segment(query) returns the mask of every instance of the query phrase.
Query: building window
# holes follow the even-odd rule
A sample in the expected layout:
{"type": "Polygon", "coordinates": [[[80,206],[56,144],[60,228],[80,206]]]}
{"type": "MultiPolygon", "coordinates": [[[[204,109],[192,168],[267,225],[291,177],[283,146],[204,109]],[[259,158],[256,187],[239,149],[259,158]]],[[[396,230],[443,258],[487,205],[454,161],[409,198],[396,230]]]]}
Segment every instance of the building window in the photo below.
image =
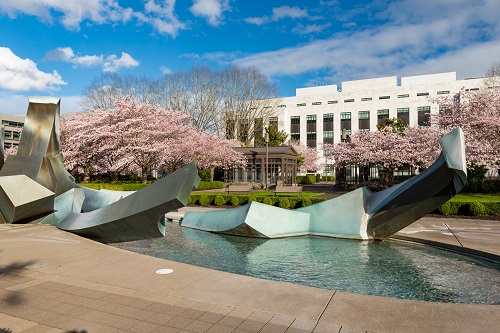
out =
{"type": "Polygon", "coordinates": [[[278,130],[278,117],[269,117],[269,127],[273,127],[276,130],[278,130]]]}
{"type": "Polygon", "coordinates": [[[20,122],[4,120],[2,120],[2,125],[14,127],[23,127],[24,124],[20,122]]]}
{"type": "Polygon", "coordinates": [[[300,140],[300,116],[292,116],[290,117],[291,121],[291,125],[290,136],[292,140],[300,140]]]}
{"type": "Polygon", "coordinates": [[[418,112],[418,126],[430,126],[430,106],[422,106],[417,108],[418,112]]]}
{"type": "Polygon", "coordinates": [[[389,109],[380,109],[382,110],[377,110],[377,124],[380,125],[385,125],[385,119],[388,118],[389,118],[389,109]]]}
{"type": "Polygon", "coordinates": [[[354,99],[346,99],[345,98],[344,103],[347,103],[354,102],[354,99]]]}
{"type": "Polygon", "coordinates": [[[444,94],[448,94],[451,92],[447,91],[438,91],[437,94],[440,95],[444,94]]]}
{"type": "Polygon", "coordinates": [[[279,108],[286,107],[286,105],[285,104],[282,104],[277,106],[279,108]]]}
{"type": "Polygon", "coordinates": [[[370,112],[368,111],[360,111],[358,112],[359,130],[362,131],[369,131],[370,127],[370,112]]]}
{"type": "Polygon", "coordinates": [[[297,107],[301,107],[306,106],[306,103],[300,103],[296,104],[297,107]]]}
{"type": "Polygon", "coordinates": [[[466,91],[477,91],[480,89],[478,88],[469,88],[471,89],[466,89],[466,91]]]}
{"type": "Polygon", "coordinates": [[[420,92],[422,93],[417,93],[417,96],[427,96],[430,94],[427,92],[420,92]]]}
{"type": "Polygon", "coordinates": [[[329,143],[333,144],[333,113],[329,113],[327,114],[323,114],[323,143],[329,143]]]}
{"type": "Polygon", "coordinates": [[[345,130],[346,130],[346,134],[349,136],[351,132],[351,112],[343,112],[340,114],[341,122],[340,127],[342,131],[345,130]]]}
{"type": "Polygon", "coordinates": [[[262,135],[263,134],[264,126],[263,118],[258,118],[254,119],[254,138],[256,138],[262,135]]]}
{"type": "Polygon", "coordinates": [[[397,118],[401,119],[403,124],[406,126],[410,125],[409,124],[409,108],[397,108],[397,118]]]}
{"type": "Polygon", "coordinates": [[[320,105],[323,103],[321,102],[313,102],[312,105],[320,105]]]}
{"type": "Polygon", "coordinates": [[[390,96],[380,96],[379,99],[380,100],[390,99],[390,96]]]}
{"type": "Polygon", "coordinates": [[[373,99],[370,97],[364,97],[366,98],[361,98],[361,101],[370,101],[373,99]]]}
{"type": "Polygon", "coordinates": [[[332,101],[328,101],[328,104],[337,104],[338,102],[338,100],[334,100],[332,101]]]}
{"type": "Polygon", "coordinates": [[[315,148],[316,146],[316,115],[308,115],[306,116],[307,122],[306,126],[307,136],[307,146],[315,148]]]}
{"type": "Polygon", "coordinates": [[[401,94],[396,97],[400,98],[408,98],[409,96],[409,94],[401,94]]]}

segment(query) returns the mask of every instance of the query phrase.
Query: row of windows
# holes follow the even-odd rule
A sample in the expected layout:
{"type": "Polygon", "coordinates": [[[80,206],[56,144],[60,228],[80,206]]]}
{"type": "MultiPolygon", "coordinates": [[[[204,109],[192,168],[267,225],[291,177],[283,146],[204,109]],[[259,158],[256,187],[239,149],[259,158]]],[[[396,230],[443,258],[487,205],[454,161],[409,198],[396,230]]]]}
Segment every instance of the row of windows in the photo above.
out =
{"type": "MultiPolygon", "coordinates": [[[[333,116],[332,112],[327,114],[323,114],[323,123],[324,129],[323,134],[324,142],[329,142],[333,143],[333,116]]],[[[311,147],[315,147],[316,131],[316,115],[307,115],[307,144],[311,147]]],[[[370,110],[365,110],[363,111],[358,111],[358,127],[359,131],[370,131],[370,110]]],[[[429,126],[431,106],[422,106],[417,108],[418,114],[418,126],[429,126]]],[[[341,128],[346,131],[347,135],[350,135],[351,131],[351,124],[352,112],[340,112],[341,128]]],[[[300,140],[300,116],[291,116],[291,138],[295,140],[300,140]]],[[[404,125],[409,125],[409,108],[397,108],[397,118],[401,119],[404,125]]],[[[389,109],[377,110],[377,124],[384,124],[386,118],[389,118],[389,109]]],[[[440,108],[440,112],[448,110],[445,106],[440,108]]]]}
{"type": "MultiPolygon", "coordinates": [[[[419,97],[422,96],[428,96],[430,92],[420,92],[415,95],[419,97]]],[[[401,94],[396,96],[398,97],[396,98],[407,98],[411,96],[408,94],[401,94]]],[[[387,95],[386,95],[384,96],[379,96],[379,100],[384,100],[389,99],[392,97],[387,95]]],[[[440,95],[448,94],[451,92],[449,91],[437,91],[437,94],[440,95]]],[[[360,101],[371,101],[373,97],[364,97],[360,99],[362,100],[360,101]]],[[[346,99],[345,98],[344,103],[348,103],[355,102],[355,99],[346,99]]],[[[328,104],[337,104],[338,100],[327,101],[328,104]]],[[[322,102],[312,102],[312,105],[316,106],[318,105],[322,105],[322,102]]],[[[299,103],[295,105],[298,107],[306,106],[306,103],[299,103]]],[[[479,90],[479,88],[474,88],[470,89],[466,89],[467,91],[471,90],[479,90]]],[[[285,105],[281,105],[282,107],[287,106],[285,105]]]]}
{"type": "Polygon", "coordinates": [[[24,123],[20,122],[6,120],[2,120],[2,125],[14,127],[23,127],[24,125],[24,123]]]}

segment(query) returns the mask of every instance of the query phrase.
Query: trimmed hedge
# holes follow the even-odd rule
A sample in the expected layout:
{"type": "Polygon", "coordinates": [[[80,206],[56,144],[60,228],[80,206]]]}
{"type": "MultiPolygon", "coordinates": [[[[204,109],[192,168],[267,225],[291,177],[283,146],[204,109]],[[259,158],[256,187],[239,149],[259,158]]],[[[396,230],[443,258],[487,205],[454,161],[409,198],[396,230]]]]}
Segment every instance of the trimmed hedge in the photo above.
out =
{"type": "Polygon", "coordinates": [[[149,183],[145,184],[139,183],[77,183],[81,186],[92,189],[99,190],[104,189],[108,190],[121,191],[136,191],[141,189],[151,184],[149,183]]]}
{"type": "Polygon", "coordinates": [[[221,189],[224,187],[224,183],[220,181],[212,181],[214,182],[206,181],[200,181],[200,183],[196,189],[197,190],[217,189],[221,189]]]}
{"type": "Polygon", "coordinates": [[[442,205],[438,209],[435,213],[439,213],[443,215],[454,215],[475,216],[496,215],[500,215],[500,202],[463,202],[449,201],[442,205]]]}
{"type": "Polygon", "coordinates": [[[233,195],[229,194],[221,195],[208,195],[193,193],[189,196],[188,204],[195,205],[210,206],[208,205],[220,206],[222,201],[226,203],[221,205],[241,206],[253,201],[279,207],[286,205],[291,209],[303,207],[326,200],[327,199],[321,198],[288,197],[259,196],[249,195],[233,195]],[[286,198],[286,201],[282,200],[286,198]]]}

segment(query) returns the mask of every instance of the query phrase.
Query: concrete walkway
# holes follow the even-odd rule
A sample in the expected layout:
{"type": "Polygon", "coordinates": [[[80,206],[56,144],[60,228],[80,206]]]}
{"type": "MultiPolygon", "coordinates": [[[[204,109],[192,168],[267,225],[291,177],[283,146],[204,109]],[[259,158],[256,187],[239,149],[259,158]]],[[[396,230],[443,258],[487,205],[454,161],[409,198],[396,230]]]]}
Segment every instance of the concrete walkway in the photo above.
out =
{"type": "MultiPolygon", "coordinates": [[[[402,300],[332,291],[242,276],[140,255],[91,241],[49,226],[33,225],[0,225],[0,332],[211,332],[215,333],[284,332],[474,332],[498,332],[500,325],[500,306],[437,303],[402,300]],[[158,269],[173,269],[171,274],[155,274],[158,269]]],[[[495,255],[499,254],[500,222],[424,218],[397,235],[401,237],[410,237],[435,242],[447,242],[454,246],[469,247],[495,255]]]]}

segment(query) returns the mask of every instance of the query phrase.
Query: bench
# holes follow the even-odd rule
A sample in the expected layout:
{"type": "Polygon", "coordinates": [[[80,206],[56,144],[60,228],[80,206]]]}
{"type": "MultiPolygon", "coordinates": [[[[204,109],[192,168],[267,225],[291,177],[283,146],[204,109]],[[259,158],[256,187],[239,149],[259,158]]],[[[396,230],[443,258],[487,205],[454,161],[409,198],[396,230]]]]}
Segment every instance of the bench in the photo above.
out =
{"type": "Polygon", "coordinates": [[[252,186],[250,185],[229,185],[227,191],[227,193],[236,192],[251,192],[252,190],[252,186]]]}
{"type": "Polygon", "coordinates": [[[276,195],[278,193],[299,193],[299,195],[302,195],[302,186],[276,186],[275,190],[274,191],[274,195],[276,195]]]}

